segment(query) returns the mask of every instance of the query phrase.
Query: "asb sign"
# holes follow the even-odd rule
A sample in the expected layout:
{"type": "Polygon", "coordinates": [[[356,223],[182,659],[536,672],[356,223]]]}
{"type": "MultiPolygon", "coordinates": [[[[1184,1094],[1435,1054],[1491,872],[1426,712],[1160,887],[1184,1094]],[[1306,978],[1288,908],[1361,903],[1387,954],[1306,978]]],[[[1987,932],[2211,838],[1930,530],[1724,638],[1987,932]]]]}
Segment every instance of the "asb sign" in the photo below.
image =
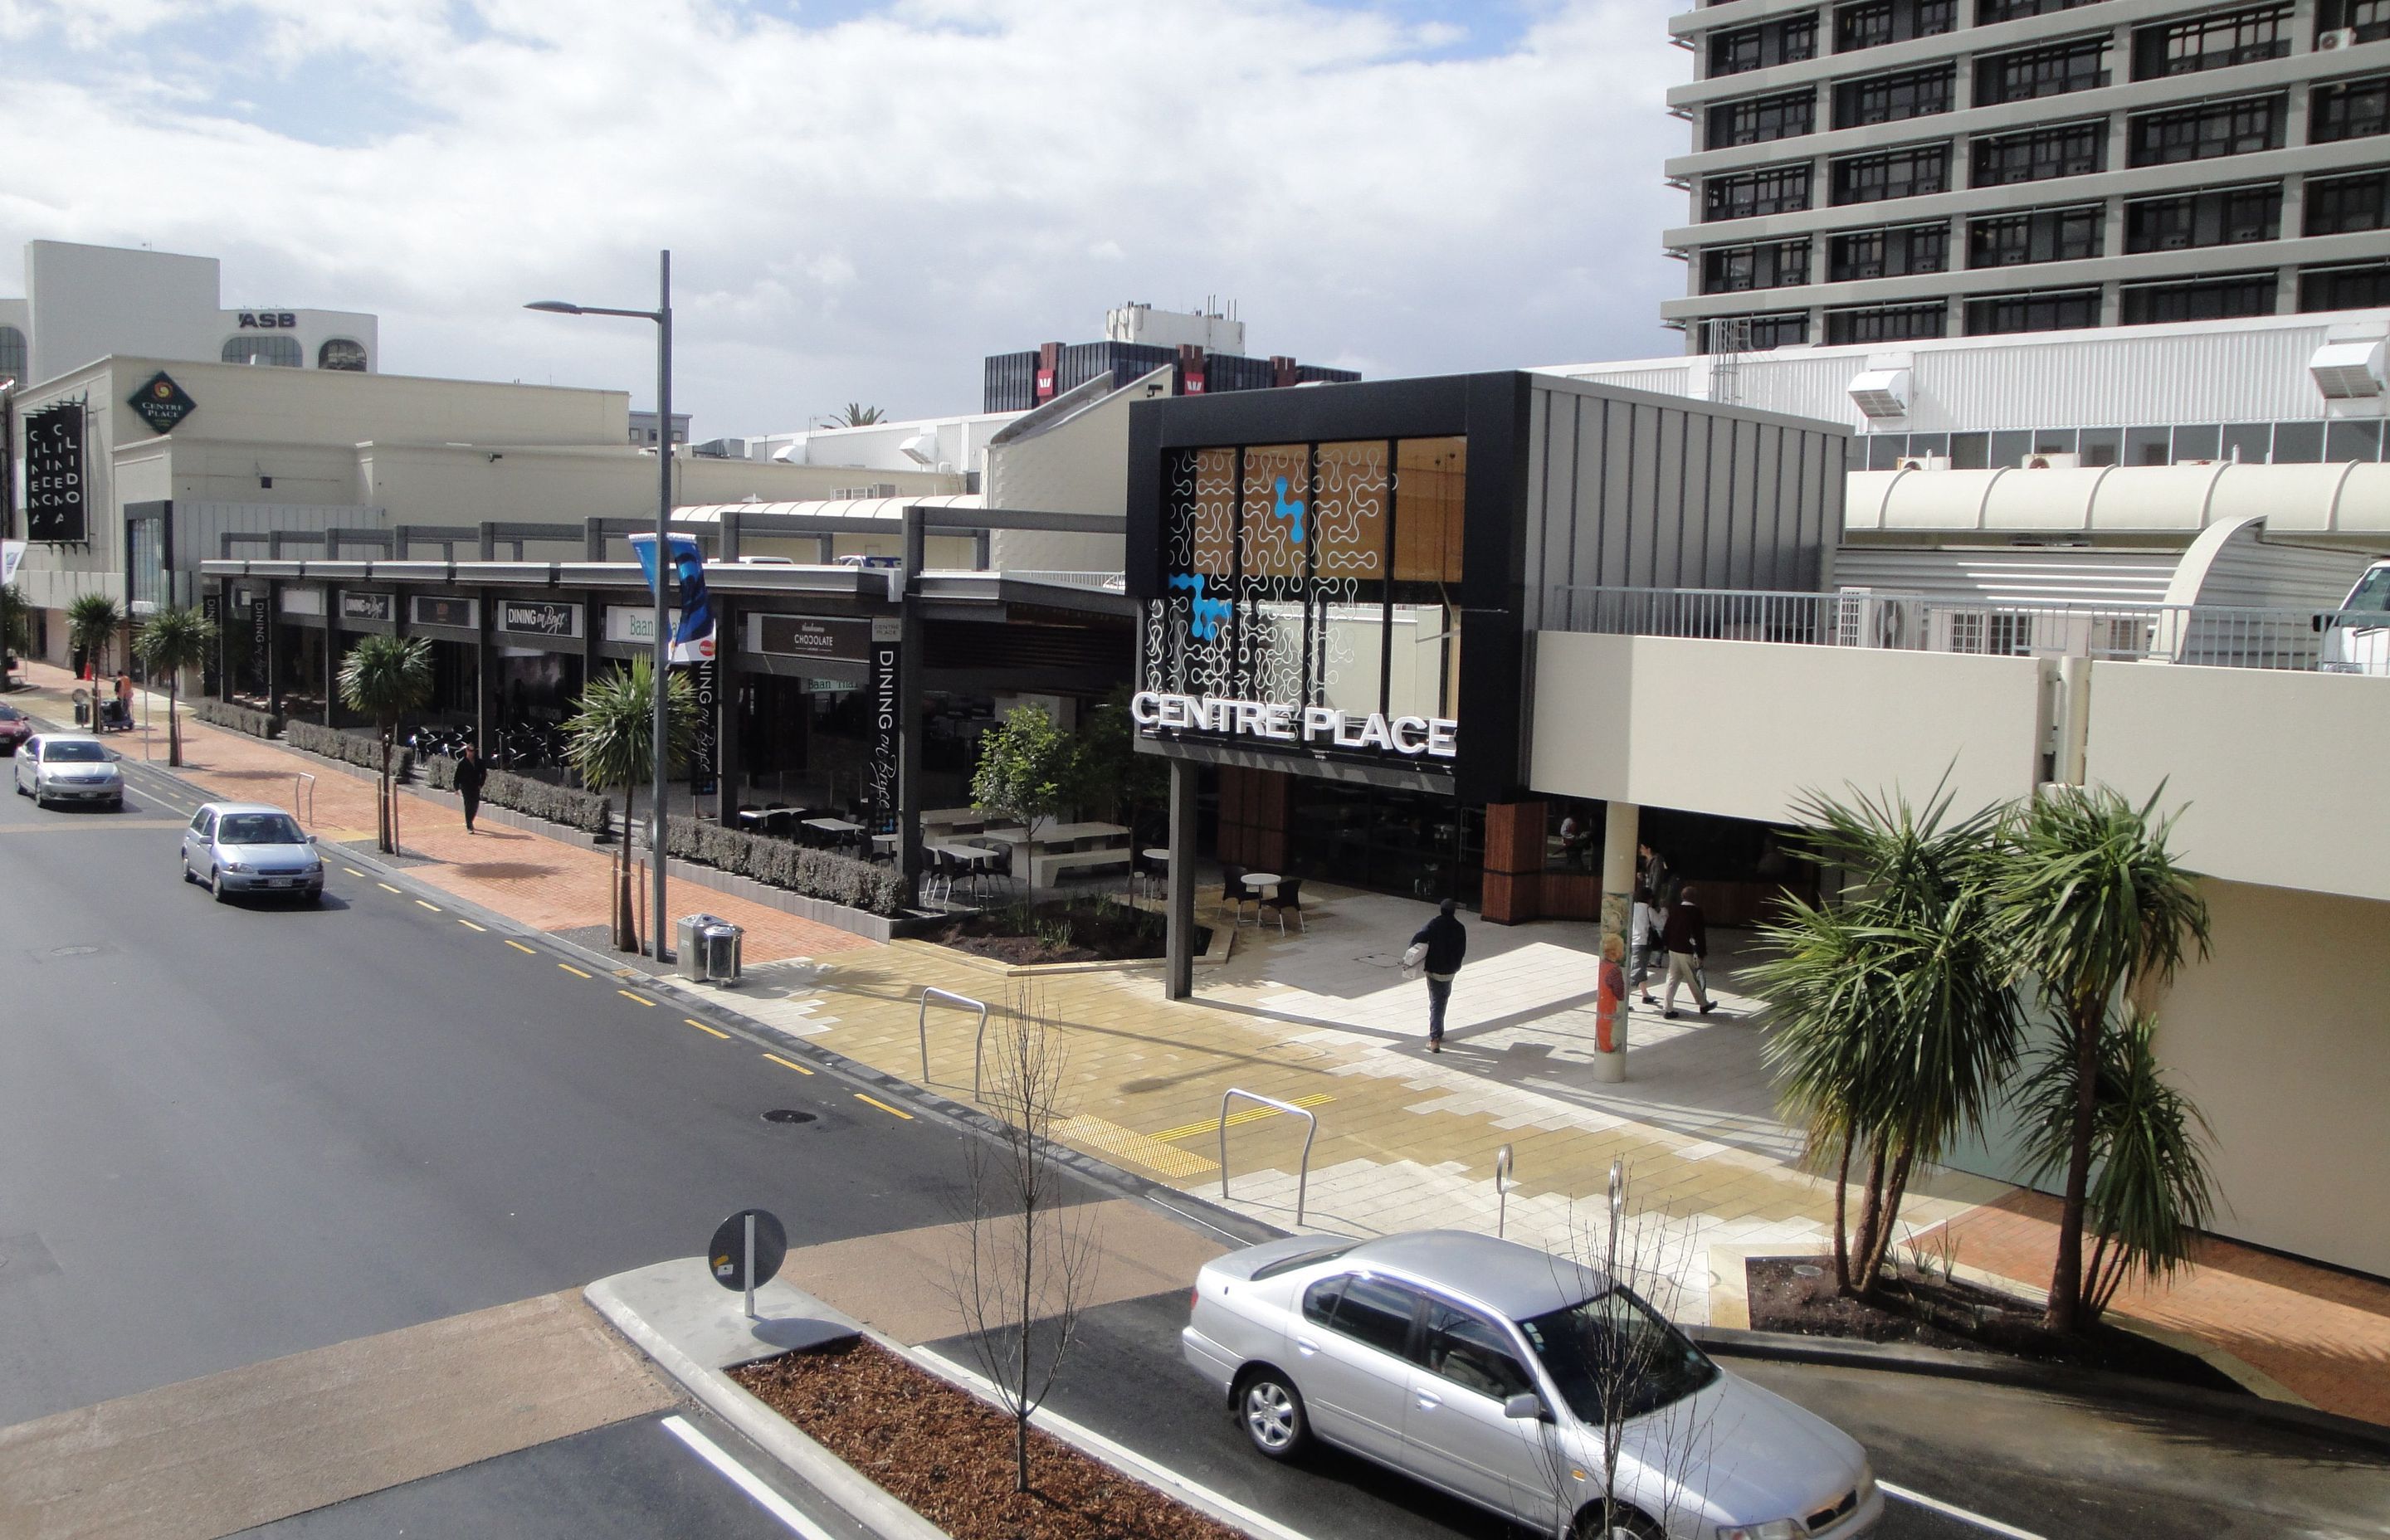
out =
{"type": "Polygon", "coordinates": [[[1147,691],[1133,696],[1129,712],[1140,727],[1218,733],[1316,748],[1383,751],[1411,757],[1457,758],[1457,721],[1401,714],[1390,720],[1381,713],[1349,713],[1337,709],[1147,691]]]}

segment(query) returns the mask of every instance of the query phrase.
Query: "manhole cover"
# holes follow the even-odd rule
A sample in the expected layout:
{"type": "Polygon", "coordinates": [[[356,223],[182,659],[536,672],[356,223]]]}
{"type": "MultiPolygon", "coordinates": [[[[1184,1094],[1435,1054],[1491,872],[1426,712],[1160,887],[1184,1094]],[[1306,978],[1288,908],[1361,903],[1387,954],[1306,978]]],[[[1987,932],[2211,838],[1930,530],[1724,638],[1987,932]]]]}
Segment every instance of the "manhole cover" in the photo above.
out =
{"type": "Polygon", "coordinates": [[[764,1121],[785,1124],[802,1124],[816,1121],[816,1114],[795,1110],[779,1109],[769,1110],[763,1114],[764,1121]]]}
{"type": "Polygon", "coordinates": [[[50,955],[54,956],[66,957],[91,956],[99,954],[100,946],[88,944],[81,944],[57,947],[51,949],[50,955]]]}
{"type": "Polygon", "coordinates": [[[1822,1277],[1822,1269],[1815,1265],[1805,1264],[1796,1264],[1792,1270],[1796,1277],[1806,1278],[1813,1278],[1822,1277]]]}

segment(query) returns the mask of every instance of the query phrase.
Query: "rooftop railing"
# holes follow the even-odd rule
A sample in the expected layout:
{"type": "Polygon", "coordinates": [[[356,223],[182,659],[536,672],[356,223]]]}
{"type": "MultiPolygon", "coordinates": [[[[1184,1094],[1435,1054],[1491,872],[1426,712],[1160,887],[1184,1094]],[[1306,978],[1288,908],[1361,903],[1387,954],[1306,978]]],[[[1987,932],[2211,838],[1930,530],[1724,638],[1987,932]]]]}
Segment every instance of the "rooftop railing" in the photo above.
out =
{"type": "Polygon", "coordinates": [[[1549,589],[1543,625],[1553,630],[2004,656],[2086,656],[2105,661],[2152,661],[2221,667],[2390,674],[2390,612],[2213,606],[1993,603],[1879,591],[1848,591],[1835,594],[1567,585],[1549,589]]]}
{"type": "Polygon", "coordinates": [[[1114,593],[1124,592],[1124,576],[1121,571],[1007,571],[1002,575],[1008,578],[1114,593]]]}

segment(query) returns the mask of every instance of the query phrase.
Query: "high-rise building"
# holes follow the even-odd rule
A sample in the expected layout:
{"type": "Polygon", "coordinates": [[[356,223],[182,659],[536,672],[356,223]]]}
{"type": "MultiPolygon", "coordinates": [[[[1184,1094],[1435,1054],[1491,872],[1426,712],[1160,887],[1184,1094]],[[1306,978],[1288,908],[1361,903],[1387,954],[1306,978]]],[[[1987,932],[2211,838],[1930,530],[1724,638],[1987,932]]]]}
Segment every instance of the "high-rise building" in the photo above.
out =
{"type": "Polygon", "coordinates": [[[983,412],[1024,412],[1091,380],[1107,377],[1117,386],[1159,368],[1171,367],[1173,396],[1358,380],[1356,371],[1301,363],[1290,356],[1253,357],[1243,355],[1244,327],[1232,312],[1218,312],[1209,301],[1200,312],[1170,312],[1135,302],[1109,312],[1104,340],[1076,344],[1047,342],[1035,349],[987,356],[984,361],[983,412]]]}
{"type": "Polygon", "coordinates": [[[1692,123],[1693,149],[1665,169],[1690,194],[1690,222],[1664,237],[1690,266],[1687,297],[1663,303],[1664,319],[1687,330],[1689,351],[1739,353],[1800,343],[1856,344],[2355,309],[2390,304],[2390,0],[2282,0],[2227,6],[2153,0],[1859,0],[1792,6],[1776,0],[1727,0],[1674,17],[1670,31],[1694,55],[1696,81],[1669,92],[1670,109],[1692,123]]]}

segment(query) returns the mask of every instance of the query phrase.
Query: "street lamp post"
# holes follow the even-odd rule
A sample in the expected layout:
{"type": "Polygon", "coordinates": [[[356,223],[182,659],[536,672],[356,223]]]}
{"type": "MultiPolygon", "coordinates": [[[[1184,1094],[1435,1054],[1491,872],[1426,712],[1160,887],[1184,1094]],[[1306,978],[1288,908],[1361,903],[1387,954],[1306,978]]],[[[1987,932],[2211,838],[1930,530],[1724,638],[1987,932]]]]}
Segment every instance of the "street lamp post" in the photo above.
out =
{"type": "Polygon", "coordinates": [[[559,301],[533,302],[525,308],[555,314],[622,316],[652,320],[658,327],[658,376],[657,395],[659,483],[654,584],[653,647],[652,783],[649,836],[652,871],[651,937],[653,957],[661,964],[666,960],[666,842],[668,776],[667,712],[670,645],[664,577],[670,567],[671,515],[674,502],[671,385],[672,329],[670,297],[670,251],[660,251],[658,307],[652,311],[585,306],[559,301]]]}

